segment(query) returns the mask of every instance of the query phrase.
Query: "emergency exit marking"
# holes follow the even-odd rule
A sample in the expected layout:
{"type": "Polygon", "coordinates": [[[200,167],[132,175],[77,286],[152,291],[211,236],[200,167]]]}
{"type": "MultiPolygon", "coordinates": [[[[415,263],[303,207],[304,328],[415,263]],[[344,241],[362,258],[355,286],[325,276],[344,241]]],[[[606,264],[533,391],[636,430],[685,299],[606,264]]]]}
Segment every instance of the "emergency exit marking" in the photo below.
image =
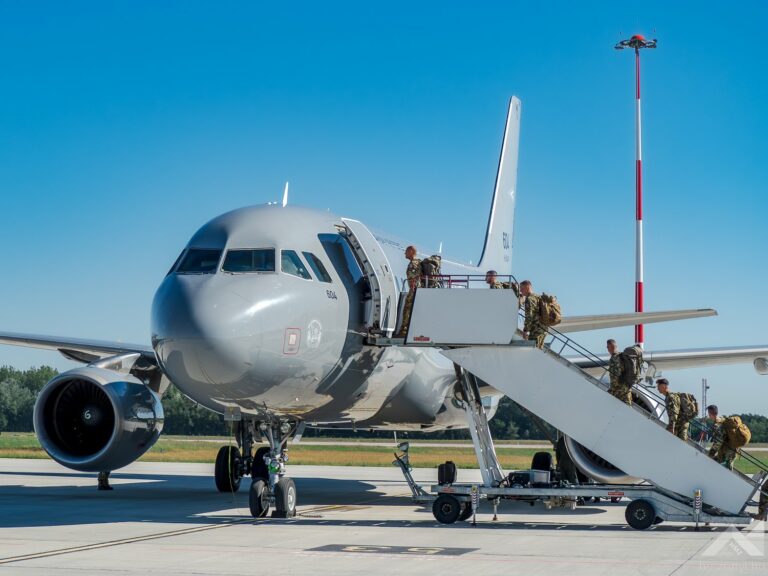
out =
{"type": "Polygon", "coordinates": [[[452,556],[456,556],[465,554],[479,550],[478,548],[459,548],[425,547],[391,546],[357,545],[350,545],[332,544],[309,549],[308,551],[325,552],[338,552],[359,553],[382,554],[417,555],[423,555],[432,556],[437,555],[452,556]]]}

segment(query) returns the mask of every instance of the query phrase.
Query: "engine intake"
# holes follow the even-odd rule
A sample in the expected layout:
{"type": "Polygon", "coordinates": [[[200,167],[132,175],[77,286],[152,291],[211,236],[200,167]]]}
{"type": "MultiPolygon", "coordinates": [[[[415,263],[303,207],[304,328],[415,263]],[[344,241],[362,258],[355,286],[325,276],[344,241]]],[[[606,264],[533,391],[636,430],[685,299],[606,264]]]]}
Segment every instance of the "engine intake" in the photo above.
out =
{"type": "Polygon", "coordinates": [[[160,398],[142,382],[133,376],[93,366],[86,366],[63,373],[52,379],[42,390],[36,401],[34,412],[34,428],[42,447],[54,460],[71,469],[93,472],[114,470],[134,462],[155,443],[162,430],[164,416],[160,398]]]}

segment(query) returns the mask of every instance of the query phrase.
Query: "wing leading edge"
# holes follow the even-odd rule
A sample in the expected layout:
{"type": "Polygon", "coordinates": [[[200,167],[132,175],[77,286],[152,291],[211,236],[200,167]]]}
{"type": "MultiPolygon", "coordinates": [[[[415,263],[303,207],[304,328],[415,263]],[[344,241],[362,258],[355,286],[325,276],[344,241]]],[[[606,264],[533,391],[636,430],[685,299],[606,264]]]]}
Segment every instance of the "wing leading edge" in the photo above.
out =
{"type": "Polygon", "coordinates": [[[713,308],[696,309],[669,311],[616,314],[579,316],[564,317],[559,325],[555,329],[561,333],[597,330],[607,328],[664,322],[696,318],[716,316],[717,312],[713,308]]]}
{"type": "Polygon", "coordinates": [[[0,344],[4,344],[50,350],[56,350],[66,357],[79,362],[89,363],[104,357],[128,353],[139,353],[144,358],[154,364],[156,360],[154,351],[150,346],[107,341],[73,338],[6,332],[0,332],[0,344]]]}

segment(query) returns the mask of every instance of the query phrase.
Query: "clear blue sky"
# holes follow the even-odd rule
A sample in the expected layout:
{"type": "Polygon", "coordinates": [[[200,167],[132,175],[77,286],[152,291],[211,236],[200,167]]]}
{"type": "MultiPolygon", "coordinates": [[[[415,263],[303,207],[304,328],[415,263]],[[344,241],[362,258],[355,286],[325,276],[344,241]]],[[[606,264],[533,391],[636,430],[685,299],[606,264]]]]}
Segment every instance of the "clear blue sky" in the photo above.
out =
{"type": "MultiPolygon", "coordinates": [[[[768,93],[764,40],[768,11],[764,2],[615,3],[455,2],[183,2],[0,2],[0,238],[4,263],[0,286],[0,329],[148,343],[152,293],[190,236],[204,221],[232,208],[279,199],[284,181],[291,180],[291,201],[354,217],[428,248],[444,241],[444,253],[457,259],[476,260],[480,253],[508,97],[517,93],[523,109],[514,266],[517,276],[534,278],[536,287],[557,294],[568,314],[632,311],[634,221],[633,56],[612,50],[617,40],[639,32],[659,39],[659,49],[644,54],[643,91],[646,210],[646,310],[712,306],[721,312],[718,318],[647,327],[648,349],[766,344],[766,255],[768,93]]],[[[745,366],[669,373],[674,386],[698,393],[702,376],[710,379],[712,399],[726,411],[768,412],[768,380],[745,366]]],[[[53,353],[0,347],[0,364],[71,366],[53,353]]],[[[601,351],[606,333],[585,335],[582,342],[601,351]]],[[[610,332],[624,345],[633,337],[629,328],[610,332]]]]}

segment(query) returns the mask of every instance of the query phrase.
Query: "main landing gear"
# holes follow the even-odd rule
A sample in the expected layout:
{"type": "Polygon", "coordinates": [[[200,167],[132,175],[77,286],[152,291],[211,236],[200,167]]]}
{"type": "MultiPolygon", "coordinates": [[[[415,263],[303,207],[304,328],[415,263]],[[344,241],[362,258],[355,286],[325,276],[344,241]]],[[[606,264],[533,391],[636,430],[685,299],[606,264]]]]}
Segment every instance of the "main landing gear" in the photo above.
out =
{"type": "Polygon", "coordinates": [[[278,420],[267,422],[241,421],[237,422],[236,437],[238,446],[223,446],[218,453],[215,466],[215,481],[217,489],[221,492],[238,492],[243,477],[251,474],[252,480],[249,493],[249,507],[252,515],[257,518],[267,517],[271,506],[275,506],[271,517],[288,518],[296,515],[297,492],[294,481],[286,475],[286,464],[288,460],[287,443],[296,431],[297,427],[296,423],[278,420]],[[268,442],[268,446],[260,446],[252,456],[256,434],[268,442]]]}

